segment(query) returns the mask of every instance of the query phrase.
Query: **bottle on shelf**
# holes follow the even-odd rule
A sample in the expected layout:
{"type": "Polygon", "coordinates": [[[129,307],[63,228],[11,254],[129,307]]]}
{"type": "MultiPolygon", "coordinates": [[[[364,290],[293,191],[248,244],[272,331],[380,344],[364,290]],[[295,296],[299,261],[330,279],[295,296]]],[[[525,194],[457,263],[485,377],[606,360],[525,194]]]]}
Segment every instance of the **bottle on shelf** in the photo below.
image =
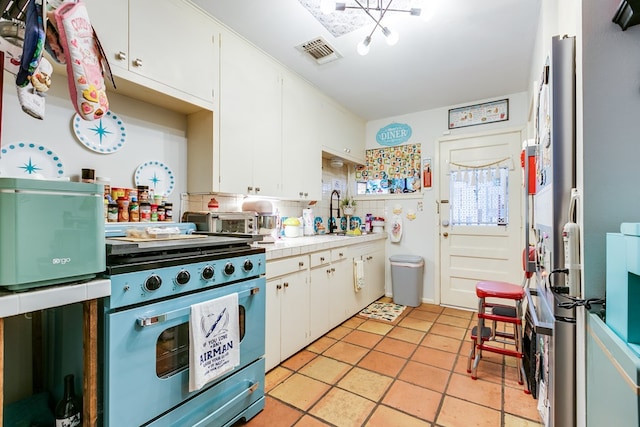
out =
{"type": "Polygon", "coordinates": [[[62,399],[58,403],[55,408],[55,427],[75,427],[81,425],[81,418],[82,408],[79,400],[74,391],[74,375],[69,374],[64,377],[64,394],[62,399]]]}

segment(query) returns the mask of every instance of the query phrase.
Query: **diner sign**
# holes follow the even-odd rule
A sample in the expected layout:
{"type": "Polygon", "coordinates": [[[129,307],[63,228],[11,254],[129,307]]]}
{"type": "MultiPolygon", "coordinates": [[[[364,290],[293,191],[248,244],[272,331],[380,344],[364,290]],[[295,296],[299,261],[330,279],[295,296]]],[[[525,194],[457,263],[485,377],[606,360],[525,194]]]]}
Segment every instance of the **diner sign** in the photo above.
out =
{"type": "Polygon", "coordinates": [[[376,140],[380,145],[387,146],[396,146],[408,141],[412,135],[412,130],[410,126],[406,124],[392,123],[378,130],[376,136],[376,140]]]}

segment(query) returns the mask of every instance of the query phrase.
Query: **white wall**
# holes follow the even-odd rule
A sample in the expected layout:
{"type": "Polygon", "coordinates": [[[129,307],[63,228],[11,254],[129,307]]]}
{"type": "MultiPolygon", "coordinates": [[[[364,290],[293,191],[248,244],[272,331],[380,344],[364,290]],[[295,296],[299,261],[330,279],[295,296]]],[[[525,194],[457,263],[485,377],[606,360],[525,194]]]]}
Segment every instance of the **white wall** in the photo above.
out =
{"type": "MultiPolygon", "coordinates": [[[[524,92],[483,100],[472,100],[464,104],[429,110],[368,122],[366,129],[366,149],[381,147],[376,141],[376,134],[379,129],[393,122],[408,124],[412,129],[412,137],[406,143],[412,144],[421,143],[422,158],[432,158],[432,165],[437,168],[436,155],[438,139],[446,135],[456,135],[469,134],[507,128],[526,128],[529,109],[530,95],[524,92]],[[504,98],[509,98],[509,120],[491,124],[448,130],[448,109],[504,98]]],[[[432,172],[433,180],[433,188],[424,190],[421,198],[406,197],[401,195],[391,195],[384,199],[386,218],[390,219],[393,207],[397,203],[401,203],[405,214],[408,209],[416,210],[417,218],[413,221],[403,220],[404,228],[403,238],[399,244],[386,243],[388,256],[401,253],[422,256],[425,261],[423,300],[427,302],[439,303],[436,299],[435,287],[439,285],[435,276],[436,266],[437,224],[436,203],[438,191],[437,170],[432,172]],[[423,210],[419,210],[418,202],[422,202],[423,210]]]]}
{"type": "Polygon", "coordinates": [[[121,118],[126,128],[127,136],[123,149],[111,154],[100,154],[88,149],[77,140],[72,128],[72,119],[75,112],[69,98],[66,78],[54,75],[53,87],[47,94],[45,116],[44,120],[36,120],[22,111],[17,98],[13,75],[5,72],[4,79],[4,96],[2,126],[2,146],[15,142],[31,142],[44,145],[54,151],[63,161],[65,175],[77,180],[82,168],[94,168],[97,176],[110,177],[112,187],[135,187],[134,172],[139,165],[150,160],[159,160],[171,168],[176,180],[175,188],[168,200],[178,206],[181,192],[186,192],[186,116],[127,97],[109,93],[110,110],[121,118]]]}

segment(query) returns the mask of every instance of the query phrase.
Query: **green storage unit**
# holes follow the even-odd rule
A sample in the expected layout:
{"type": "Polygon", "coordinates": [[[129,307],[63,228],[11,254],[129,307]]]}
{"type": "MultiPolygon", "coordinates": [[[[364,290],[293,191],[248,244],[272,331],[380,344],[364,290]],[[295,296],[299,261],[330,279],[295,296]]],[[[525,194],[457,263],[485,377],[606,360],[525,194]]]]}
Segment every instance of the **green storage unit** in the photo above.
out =
{"type": "Polygon", "coordinates": [[[42,286],[90,279],[105,270],[104,211],[102,185],[58,180],[46,180],[7,178],[0,178],[0,286],[10,290],[22,290],[42,286]]]}

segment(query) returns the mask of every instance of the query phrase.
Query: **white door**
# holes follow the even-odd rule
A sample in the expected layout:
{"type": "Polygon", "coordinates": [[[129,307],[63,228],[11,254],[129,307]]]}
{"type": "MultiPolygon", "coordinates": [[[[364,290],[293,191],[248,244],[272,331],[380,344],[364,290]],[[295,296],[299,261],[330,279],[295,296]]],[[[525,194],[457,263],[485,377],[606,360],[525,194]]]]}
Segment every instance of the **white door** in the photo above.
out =
{"type": "Polygon", "coordinates": [[[520,131],[511,130],[495,133],[475,134],[444,138],[439,141],[439,211],[440,275],[441,304],[472,309],[477,309],[477,298],[475,294],[475,284],[481,280],[495,280],[520,284],[522,276],[522,261],[523,223],[521,214],[522,186],[522,175],[519,156],[521,150],[522,136],[520,131]]]}

